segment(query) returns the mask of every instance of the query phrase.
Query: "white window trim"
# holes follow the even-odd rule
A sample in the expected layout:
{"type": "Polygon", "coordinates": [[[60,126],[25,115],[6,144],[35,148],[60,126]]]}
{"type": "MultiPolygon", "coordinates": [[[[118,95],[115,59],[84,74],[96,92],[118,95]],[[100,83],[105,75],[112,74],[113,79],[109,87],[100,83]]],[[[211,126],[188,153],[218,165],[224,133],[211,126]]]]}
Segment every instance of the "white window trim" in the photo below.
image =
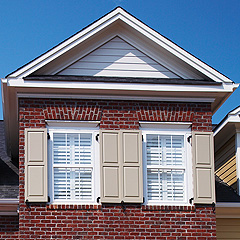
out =
{"type": "Polygon", "coordinates": [[[186,124],[185,128],[182,128],[182,124],[180,128],[176,125],[178,124],[172,124],[167,130],[165,127],[162,129],[160,123],[157,127],[156,124],[152,124],[152,129],[150,123],[148,123],[146,128],[141,128],[143,137],[143,186],[145,202],[144,204],[147,205],[161,205],[184,206],[191,206],[190,202],[189,204],[189,199],[193,197],[193,189],[192,166],[192,158],[191,145],[187,140],[188,137],[191,136],[191,129],[190,129],[188,124],[186,124]],[[147,192],[147,171],[146,148],[146,135],[149,134],[172,135],[183,135],[184,137],[185,155],[185,175],[184,180],[186,184],[185,191],[184,201],[179,202],[175,201],[172,202],[168,201],[148,201],[147,192]]]}
{"type": "Polygon", "coordinates": [[[48,170],[49,168],[48,175],[49,183],[48,187],[50,199],[50,204],[72,204],[76,205],[89,204],[98,204],[97,199],[100,195],[100,160],[99,155],[100,157],[99,148],[99,144],[96,140],[97,133],[98,135],[99,133],[99,128],[94,127],[90,126],[84,125],[84,127],[49,127],[48,125],[48,132],[50,136],[50,138],[48,141],[48,170]],[[52,148],[53,142],[53,133],[92,133],[93,149],[93,160],[92,183],[92,200],[54,200],[54,193],[53,188],[54,190],[53,169],[53,158],[52,154],[53,154],[52,148]]]}

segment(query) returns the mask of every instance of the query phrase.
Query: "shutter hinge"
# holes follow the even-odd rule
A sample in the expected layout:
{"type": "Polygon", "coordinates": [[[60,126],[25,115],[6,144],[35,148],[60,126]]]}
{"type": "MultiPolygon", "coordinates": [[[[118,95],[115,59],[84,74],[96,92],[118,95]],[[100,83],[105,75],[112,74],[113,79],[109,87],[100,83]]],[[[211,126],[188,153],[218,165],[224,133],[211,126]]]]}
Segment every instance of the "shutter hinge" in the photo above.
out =
{"type": "Polygon", "coordinates": [[[47,138],[49,141],[50,137],[50,134],[48,132],[47,134],[47,138]]]}
{"type": "Polygon", "coordinates": [[[190,143],[191,143],[190,140],[192,137],[192,135],[191,135],[187,137],[187,141],[190,143]]]}
{"type": "Polygon", "coordinates": [[[96,136],[96,140],[98,143],[99,138],[99,134],[97,134],[96,136]]]}
{"type": "Polygon", "coordinates": [[[144,138],[142,134],[142,141],[144,141],[144,138]]]}
{"type": "Polygon", "coordinates": [[[215,207],[216,205],[213,201],[212,204],[212,208],[214,214],[215,212],[215,207]]]}
{"type": "Polygon", "coordinates": [[[145,202],[145,198],[143,196],[143,204],[145,202]]]}
{"type": "Polygon", "coordinates": [[[122,199],[121,204],[123,211],[127,210],[126,209],[126,206],[124,201],[122,199]]]}
{"type": "Polygon", "coordinates": [[[97,203],[101,202],[100,201],[100,197],[97,197],[97,203]]]}
{"type": "Polygon", "coordinates": [[[194,199],[193,197],[189,199],[189,203],[192,204],[194,199]]]}
{"type": "Polygon", "coordinates": [[[50,202],[50,196],[48,196],[48,202],[50,202]]]}

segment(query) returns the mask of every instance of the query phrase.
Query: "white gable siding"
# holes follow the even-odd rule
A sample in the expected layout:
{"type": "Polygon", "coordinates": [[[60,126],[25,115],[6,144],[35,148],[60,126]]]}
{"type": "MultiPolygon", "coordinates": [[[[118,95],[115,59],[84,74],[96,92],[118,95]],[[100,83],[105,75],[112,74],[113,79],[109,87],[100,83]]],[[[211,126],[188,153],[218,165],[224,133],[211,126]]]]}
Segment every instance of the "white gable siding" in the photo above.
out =
{"type": "Polygon", "coordinates": [[[127,77],[144,77],[167,78],[180,78],[178,76],[143,53],[124,41],[120,37],[115,37],[115,38],[106,43],[86,56],[82,58],[73,64],[58,73],[58,75],[74,75],[97,76],[104,76],[127,77]]]}

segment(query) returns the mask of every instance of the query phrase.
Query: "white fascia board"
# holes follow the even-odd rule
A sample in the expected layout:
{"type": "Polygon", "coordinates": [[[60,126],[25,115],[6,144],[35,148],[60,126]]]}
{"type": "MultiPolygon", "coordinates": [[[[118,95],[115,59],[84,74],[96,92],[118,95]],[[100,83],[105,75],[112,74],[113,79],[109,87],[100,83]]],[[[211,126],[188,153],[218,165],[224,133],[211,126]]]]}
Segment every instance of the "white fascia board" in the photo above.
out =
{"type": "Polygon", "coordinates": [[[184,85],[162,84],[145,84],[113,83],[80,82],[50,81],[35,81],[33,80],[29,81],[25,81],[21,78],[8,78],[8,86],[14,87],[45,88],[55,88],[60,89],[58,88],[73,89],[83,89],[116,90],[124,90],[147,91],[151,91],[174,92],[232,92],[239,85],[237,84],[228,83],[224,83],[220,86],[210,85],[184,85]]]}
{"type": "Polygon", "coordinates": [[[236,112],[233,116],[233,113],[229,113],[228,116],[224,122],[218,127],[216,131],[215,130],[213,136],[215,136],[229,123],[240,123],[240,117],[237,115],[235,115],[239,112],[236,112]]]}
{"type": "Polygon", "coordinates": [[[239,113],[240,111],[240,107],[237,108],[229,113],[229,115],[235,115],[239,113]]]}
{"type": "Polygon", "coordinates": [[[231,80],[206,64],[192,55],[181,48],[169,40],[164,37],[160,34],[138,20],[129,14],[122,10],[121,12],[125,17],[125,18],[121,16],[121,20],[122,20],[129,25],[160,45],[161,46],[179,58],[204,74],[217,82],[232,82],[231,80]]]}
{"type": "Polygon", "coordinates": [[[66,52],[101,30],[114,22],[119,19],[138,31],[168,51],[188,64],[212,79],[217,82],[227,82],[232,83],[232,81],[206,64],[201,61],[158,33],[129,14],[120,8],[116,8],[116,9],[100,19],[88,27],[56,47],[36,59],[12,74],[8,77],[24,77],[30,74],[48,63],[66,52]]]}

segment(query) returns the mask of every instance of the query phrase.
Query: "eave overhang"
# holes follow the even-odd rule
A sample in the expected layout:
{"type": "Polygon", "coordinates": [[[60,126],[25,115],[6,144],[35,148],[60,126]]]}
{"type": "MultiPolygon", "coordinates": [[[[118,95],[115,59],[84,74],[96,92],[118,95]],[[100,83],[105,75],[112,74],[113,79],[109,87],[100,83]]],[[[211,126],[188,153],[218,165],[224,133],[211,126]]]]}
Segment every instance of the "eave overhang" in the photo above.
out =
{"type": "Polygon", "coordinates": [[[240,107],[238,107],[228,113],[222,120],[214,129],[214,133],[215,151],[216,151],[221,148],[224,144],[238,132],[240,131],[240,107]]]}

